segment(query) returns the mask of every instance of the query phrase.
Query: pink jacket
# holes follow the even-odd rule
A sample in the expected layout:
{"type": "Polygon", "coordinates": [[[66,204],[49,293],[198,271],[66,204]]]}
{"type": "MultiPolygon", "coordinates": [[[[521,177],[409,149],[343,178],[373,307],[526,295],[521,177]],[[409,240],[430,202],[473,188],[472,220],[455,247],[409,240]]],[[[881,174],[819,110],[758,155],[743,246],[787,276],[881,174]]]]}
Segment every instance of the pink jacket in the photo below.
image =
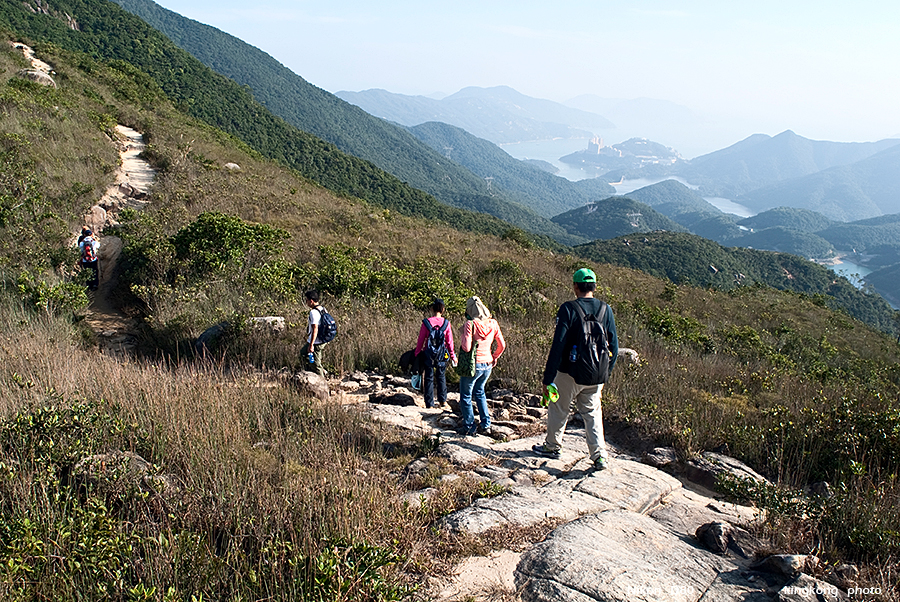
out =
{"type": "Polygon", "coordinates": [[[472,347],[473,335],[478,344],[475,359],[476,363],[495,363],[505,350],[505,341],[496,319],[490,318],[486,320],[477,319],[464,322],[462,329],[461,346],[461,351],[470,351],[472,347]],[[496,342],[496,348],[493,353],[491,349],[494,342],[496,342]]]}
{"type": "MultiPolygon", "coordinates": [[[[454,346],[454,341],[451,327],[448,321],[448,326],[444,334],[445,342],[452,362],[456,362],[457,358],[454,346]]],[[[420,329],[417,344],[415,350],[415,355],[419,355],[423,349],[429,332],[424,323],[422,323],[420,329]]],[[[442,325],[445,318],[437,316],[428,318],[429,323],[435,328],[439,329],[442,325]]]]}

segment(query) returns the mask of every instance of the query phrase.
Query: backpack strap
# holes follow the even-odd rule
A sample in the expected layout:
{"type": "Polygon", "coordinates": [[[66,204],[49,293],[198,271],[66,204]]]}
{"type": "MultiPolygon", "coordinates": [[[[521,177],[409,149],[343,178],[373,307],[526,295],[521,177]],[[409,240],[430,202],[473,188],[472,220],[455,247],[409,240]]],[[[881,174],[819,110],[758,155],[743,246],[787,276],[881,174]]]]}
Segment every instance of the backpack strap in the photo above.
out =
{"type": "Polygon", "coordinates": [[[440,333],[443,337],[449,325],[449,321],[445,318],[444,317],[444,321],[440,329],[440,333]]]}
{"type": "MultiPolygon", "coordinates": [[[[598,314],[596,314],[596,320],[599,322],[604,322],[606,315],[608,306],[604,301],[600,301],[601,306],[598,314]]],[[[580,319],[581,319],[583,323],[586,319],[587,315],[581,305],[581,304],[576,301],[569,302],[573,305],[580,319]]]]}

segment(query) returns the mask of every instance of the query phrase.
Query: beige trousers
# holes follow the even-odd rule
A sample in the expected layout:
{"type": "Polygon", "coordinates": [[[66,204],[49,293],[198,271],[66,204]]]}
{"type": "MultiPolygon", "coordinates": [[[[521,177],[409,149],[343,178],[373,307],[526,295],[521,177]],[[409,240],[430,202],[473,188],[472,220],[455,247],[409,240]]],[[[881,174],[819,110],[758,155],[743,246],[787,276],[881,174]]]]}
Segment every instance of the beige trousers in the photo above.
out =
{"type": "Polygon", "coordinates": [[[563,435],[573,400],[576,409],[582,417],[585,424],[586,438],[591,462],[600,457],[608,459],[605,443],[602,416],[601,400],[603,384],[587,386],[577,384],[569,374],[558,371],[555,380],[559,395],[558,402],[549,403],[545,446],[547,450],[561,450],[563,435]]]}

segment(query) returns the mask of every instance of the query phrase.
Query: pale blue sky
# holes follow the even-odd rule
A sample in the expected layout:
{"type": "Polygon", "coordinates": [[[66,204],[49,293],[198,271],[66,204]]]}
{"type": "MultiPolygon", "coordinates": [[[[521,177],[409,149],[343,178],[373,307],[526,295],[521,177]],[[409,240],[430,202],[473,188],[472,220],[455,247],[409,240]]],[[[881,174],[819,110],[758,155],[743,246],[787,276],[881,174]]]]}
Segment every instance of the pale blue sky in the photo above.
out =
{"type": "Polygon", "coordinates": [[[794,0],[739,2],[723,0],[668,1],[650,0],[607,0],[547,2],[474,0],[365,2],[354,0],[307,1],[303,0],[161,0],[164,7],[227,32],[267,52],[310,82],[329,91],[381,88],[404,94],[452,93],[464,87],[508,85],[527,95],[561,101],[586,93],[609,98],[656,98],[676,102],[701,112],[728,118],[735,141],[753,133],[777,134],[787,128],[812,139],[848,141],[876,140],[900,133],[900,2],[860,0],[852,2],[794,0]]]}

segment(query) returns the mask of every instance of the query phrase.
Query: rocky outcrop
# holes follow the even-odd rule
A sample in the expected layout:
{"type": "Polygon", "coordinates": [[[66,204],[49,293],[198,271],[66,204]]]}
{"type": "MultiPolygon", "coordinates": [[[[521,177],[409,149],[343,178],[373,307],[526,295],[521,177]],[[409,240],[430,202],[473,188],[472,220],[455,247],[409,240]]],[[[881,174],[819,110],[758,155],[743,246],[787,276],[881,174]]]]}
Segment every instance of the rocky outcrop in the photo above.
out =
{"type": "Polygon", "coordinates": [[[795,597],[830,587],[830,592],[843,595],[839,588],[803,573],[813,571],[813,560],[763,555],[768,547],[743,528],[759,518],[754,510],[715,499],[711,491],[719,474],[764,480],[750,468],[722,454],[706,453],[683,463],[672,448],[655,448],[640,457],[608,441],[611,457],[608,469],[597,472],[589,461],[582,423],[573,417],[563,439],[563,448],[559,460],[535,456],[530,446],[543,440],[538,396],[497,387],[488,391],[492,414],[508,433],[497,439],[479,435],[468,437],[457,435],[458,394],[450,393],[449,407],[428,409],[406,378],[357,372],[332,385],[344,402],[356,401],[365,414],[419,436],[429,436],[440,442],[433,455],[442,459],[443,475],[435,478],[433,458],[416,458],[396,474],[398,481],[410,488],[401,501],[414,509],[431,502],[441,483],[464,477],[491,483],[498,495],[483,498],[443,518],[438,525],[451,533],[472,537],[562,523],[543,540],[515,551],[505,550],[461,561],[454,578],[433,583],[433,600],[497,600],[501,591],[504,599],[547,602],[635,601],[748,602],[819,599],[795,597]],[[694,475],[701,483],[692,483],[685,475],[694,475]]]}

